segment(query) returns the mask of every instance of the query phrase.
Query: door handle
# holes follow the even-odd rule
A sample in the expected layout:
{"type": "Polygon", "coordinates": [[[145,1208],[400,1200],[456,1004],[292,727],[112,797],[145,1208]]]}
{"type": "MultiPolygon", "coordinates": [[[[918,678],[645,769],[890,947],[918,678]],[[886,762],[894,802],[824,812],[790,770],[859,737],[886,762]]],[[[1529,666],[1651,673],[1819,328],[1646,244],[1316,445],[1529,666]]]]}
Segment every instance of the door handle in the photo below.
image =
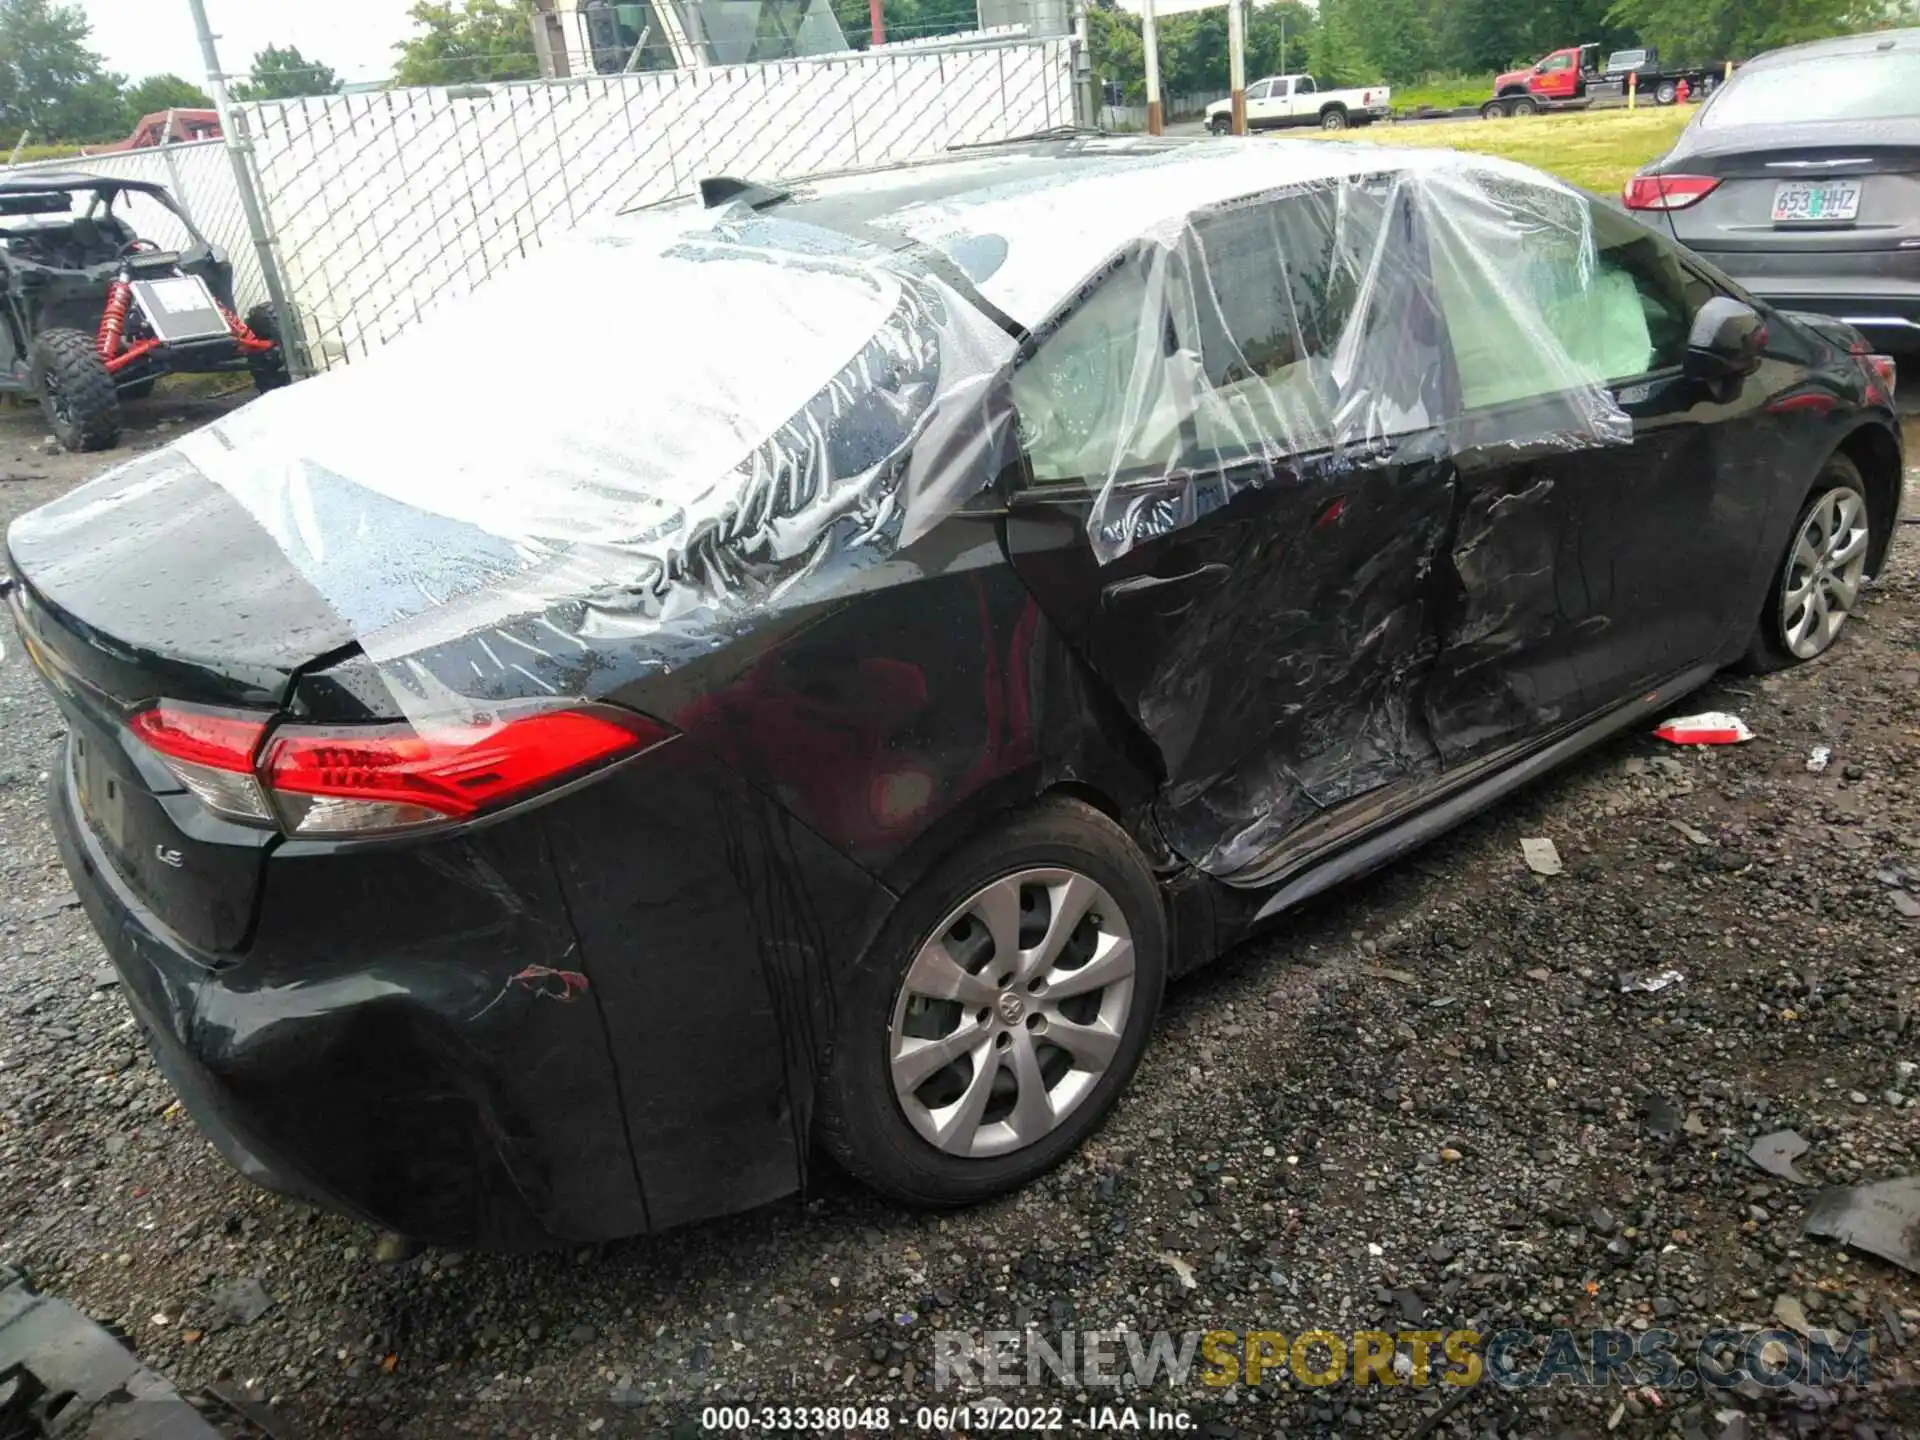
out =
{"type": "Polygon", "coordinates": [[[1149,574],[1114,582],[1101,589],[1102,609],[1112,609],[1146,595],[1163,596],[1175,587],[1215,588],[1226,581],[1232,573],[1231,565],[1214,561],[1180,574],[1166,576],[1149,574]]]}

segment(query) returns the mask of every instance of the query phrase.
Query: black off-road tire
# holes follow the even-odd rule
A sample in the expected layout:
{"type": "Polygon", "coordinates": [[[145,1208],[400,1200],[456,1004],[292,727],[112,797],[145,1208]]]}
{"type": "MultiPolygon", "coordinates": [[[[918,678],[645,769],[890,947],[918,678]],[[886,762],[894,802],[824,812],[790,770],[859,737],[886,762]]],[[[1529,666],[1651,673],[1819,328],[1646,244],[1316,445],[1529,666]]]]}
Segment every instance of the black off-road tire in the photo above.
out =
{"type": "Polygon", "coordinates": [[[68,451],[98,451],[117,445],[121,434],[120,400],[114,379],[99,356],[94,337],[72,329],[50,329],[34,338],[30,351],[30,383],[56,441],[68,451]]]}
{"type": "MultiPolygon", "coordinates": [[[[1820,656],[1796,656],[1788,646],[1781,599],[1793,564],[1794,551],[1811,515],[1837,490],[1851,489],[1865,501],[1864,515],[1870,528],[1875,514],[1873,495],[1854,463],[1846,456],[1838,453],[1827,460],[1796,517],[1783,552],[1769,578],[1759,615],[1747,650],[1734,667],[1746,674],[1765,674],[1804,664],[1820,656]]],[[[1870,529],[1863,575],[1870,580],[1873,566],[1885,548],[1880,537],[1872,535],[1870,529]]],[[[1831,644],[1841,639],[1836,633],[1831,644]]]]}
{"type": "Polygon", "coordinates": [[[826,1151],[851,1175],[896,1200],[929,1208],[970,1205],[1021,1187],[1060,1163],[1103,1123],[1137,1066],[1158,1012],[1167,971],[1168,929],[1159,889],[1146,862],[1127,835],[1104,814],[1075,798],[1051,797],[984,835],[938,866],[906,894],[839,997],[837,1029],[818,1096],[817,1133],[826,1151]],[[987,1158],[962,1157],[937,1149],[908,1122],[894,1091],[889,1063],[890,1026],[903,981],[921,947],[947,915],[993,880],[1042,866],[1075,870],[1099,884],[1120,907],[1134,944],[1134,989],[1120,1041],[1108,1068],[1080,1103],[1040,1140],[1008,1153],[987,1158]]]}
{"type": "Polygon", "coordinates": [[[274,341],[277,347],[274,351],[249,357],[249,369],[257,391],[262,394],[291,384],[291,376],[287,365],[277,316],[271,304],[263,303],[252,308],[245,318],[246,327],[257,337],[274,341]]]}

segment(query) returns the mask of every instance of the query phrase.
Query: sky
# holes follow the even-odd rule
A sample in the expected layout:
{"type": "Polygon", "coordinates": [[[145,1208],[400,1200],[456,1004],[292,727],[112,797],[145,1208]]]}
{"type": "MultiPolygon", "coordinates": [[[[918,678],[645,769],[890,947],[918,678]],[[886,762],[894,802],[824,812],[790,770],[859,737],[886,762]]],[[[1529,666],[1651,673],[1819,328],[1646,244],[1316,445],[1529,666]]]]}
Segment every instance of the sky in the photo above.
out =
{"type": "MultiPolygon", "coordinates": [[[[225,71],[245,74],[254,54],[269,44],[296,45],[306,57],[331,65],[346,81],[379,80],[391,75],[395,44],[413,29],[407,15],[413,0],[205,0],[225,71]]],[[[204,84],[204,68],[187,0],[67,0],[83,10],[92,24],[91,46],[105,58],[109,69],[136,80],[155,74],[170,73],[204,84]]]]}

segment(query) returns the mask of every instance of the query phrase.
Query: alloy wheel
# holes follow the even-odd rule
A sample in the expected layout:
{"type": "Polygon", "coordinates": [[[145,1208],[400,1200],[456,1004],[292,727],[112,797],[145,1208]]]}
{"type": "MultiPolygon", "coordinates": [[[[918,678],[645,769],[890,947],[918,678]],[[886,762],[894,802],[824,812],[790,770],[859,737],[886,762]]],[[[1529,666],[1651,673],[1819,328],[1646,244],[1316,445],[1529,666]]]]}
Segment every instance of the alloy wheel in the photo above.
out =
{"type": "Polygon", "coordinates": [[[888,1062],[896,1100],[915,1131],[943,1152],[972,1159],[1003,1155],[1036,1143],[1057,1128],[1101,1081],[1119,1051],[1132,1007],[1135,969],[1134,941],[1120,907],[1102,886],[1074,869],[1027,869],[989,882],[951,912],[919,948],[896,997],[888,1037],[888,1062]]]}
{"type": "Polygon", "coordinates": [[[1787,559],[1780,595],[1780,633],[1789,652],[1799,660],[1810,660],[1830,648],[1858,600],[1870,541],[1870,526],[1866,501],[1858,491],[1844,485],[1826,491],[1808,512],[1787,559]]]}

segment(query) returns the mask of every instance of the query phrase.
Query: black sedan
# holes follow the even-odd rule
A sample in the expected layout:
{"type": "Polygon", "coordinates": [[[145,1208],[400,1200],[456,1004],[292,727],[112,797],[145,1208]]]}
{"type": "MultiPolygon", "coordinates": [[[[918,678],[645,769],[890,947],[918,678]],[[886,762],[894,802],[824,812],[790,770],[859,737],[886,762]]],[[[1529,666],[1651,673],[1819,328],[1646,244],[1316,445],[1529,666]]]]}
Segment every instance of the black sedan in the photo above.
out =
{"type": "Polygon", "coordinates": [[[1146,1046],[1165,985],[1320,890],[1373,869],[1609,735],[1645,723],[1725,666],[1812,661],[1835,642],[1896,525],[1902,459],[1889,366],[1844,325],[1774,312],[1633,220],[1504,162],[1361,147],[1049,139],[783,187],[729,179],[541,254],[362,361],[263,399],[18,521],[8,534],[13,618],[71,727],[51,802],[65,861],[165,1072],[207,1135],[250,1179],[428,1241],[498,1247],[621,1236],[759,1204],[802,1187],[815,1148],[895,1198],[950,1206],[1005,1192],[1061,1161],[1111,1111],[1146,1046]],[[469,357],[538,334],[510,387],[477,383],[469,357]]]}
{"type": "Polygon", "coordinates": [[[1732,276],[1748,291],[1779,306],[1838,317],[1864,332],[1879,348],[1920,351],[1920,28],[1843,37],[1771,52],[1746,64],[1698,113],[1671,150],[1634,177],[1624,190],[1625,205],[1732,276]]]}

